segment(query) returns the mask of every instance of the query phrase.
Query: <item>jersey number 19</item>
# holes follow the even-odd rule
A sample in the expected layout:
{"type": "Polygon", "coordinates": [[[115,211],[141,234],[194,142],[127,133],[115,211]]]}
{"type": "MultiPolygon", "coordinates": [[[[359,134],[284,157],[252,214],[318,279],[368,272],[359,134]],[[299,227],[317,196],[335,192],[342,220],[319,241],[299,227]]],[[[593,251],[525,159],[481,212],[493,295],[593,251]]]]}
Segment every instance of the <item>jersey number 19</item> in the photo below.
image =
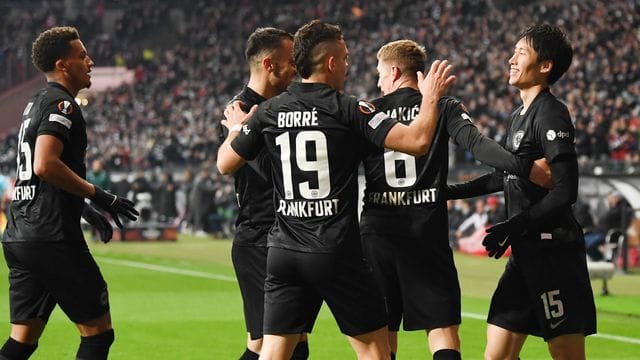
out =
{"type": "MultiPolygon", "coordinates": [[[[295,134],[295,161],[298,169],[309,172],[313,171],[317,173],[318,184],[317,188],[311,188],[309,181],[305,181],[298,184],[299,195],[306,199],[321,199],[326,198],[329,194],[331,189],[330,182],[327,143],[325,134],[320,131],[314,130],[308,131],[301,131],[295,134]],[[315,156],[309,157],[307,151],[307,144],[312,143],[315,156]],[[315,160],[309,160],[309,158],[315,158],[315,160]]],[[[283,184],[285,195],[285,199],[294,199],[294,189],[292,173],[291,154],[291,141],[289,132],[285,132],[275,138],[276,146],[281,147],[280,158],[282,166],[283,184]]]]}

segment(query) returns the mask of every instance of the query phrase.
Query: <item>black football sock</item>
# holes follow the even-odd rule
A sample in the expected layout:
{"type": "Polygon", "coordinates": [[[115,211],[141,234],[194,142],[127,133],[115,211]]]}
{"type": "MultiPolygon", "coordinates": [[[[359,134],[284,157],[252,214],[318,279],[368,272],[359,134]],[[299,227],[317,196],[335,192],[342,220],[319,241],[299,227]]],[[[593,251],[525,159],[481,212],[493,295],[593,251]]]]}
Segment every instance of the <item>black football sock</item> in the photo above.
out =
{"type": "Polygon", "coordinates": [[[0,350],[0,360],[25,360],[29,358],[31,354],[35,351],[38,345],[36,344],[29,344],[21,343],[9,337],[4,344],[0,350]]]}
{"type": "Polygon", "coordinates": [[[396,358],[396,354],[393,352],[392,351],[390,355],[391,359],[391,360],[395,360],[396,358]]]}
{"type": "Polygon", "coordinates": [[[258,360],[259,358],[259,354],[256,353],[247,348],[244,353],[243,353],[239,359],[240,360],[258,360]]]}
{"type": "Polygon", "coordinates": [[[436,351],[433,355],[433,359],[436,360],[461,360],[461,355],[459,351],[452,349],[443,349],[436,351]]]}
{"type": "Polygon", "coordinates": [[[309,355],[308,341],[302,341],[297,344],[292,355],[291,360],[304,360],[308,359],[309,355]]]}
{"type": "Polygon", "coordinates": [[[93,336],[81,337],[81,341],[76,356],[76,360],[107,360],[109,349],[115,338],[113,329],[109,330],[93,336]]]}

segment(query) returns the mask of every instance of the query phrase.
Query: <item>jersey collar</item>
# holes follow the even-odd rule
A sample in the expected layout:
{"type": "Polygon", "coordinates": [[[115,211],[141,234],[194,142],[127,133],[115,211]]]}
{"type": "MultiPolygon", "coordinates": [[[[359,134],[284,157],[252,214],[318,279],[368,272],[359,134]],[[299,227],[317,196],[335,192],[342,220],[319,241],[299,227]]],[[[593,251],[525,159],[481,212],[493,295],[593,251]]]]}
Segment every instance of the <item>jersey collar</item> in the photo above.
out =
{"type": "Polygon", "coordinates": [[[68,89],[61,84],[56,82],[55,82],[52,81],[47,83],[49,87],[50,86],[55,87],[60,89],[62,90],[71,96],[71,98],[75,98],[69,91],[68,89]]]}

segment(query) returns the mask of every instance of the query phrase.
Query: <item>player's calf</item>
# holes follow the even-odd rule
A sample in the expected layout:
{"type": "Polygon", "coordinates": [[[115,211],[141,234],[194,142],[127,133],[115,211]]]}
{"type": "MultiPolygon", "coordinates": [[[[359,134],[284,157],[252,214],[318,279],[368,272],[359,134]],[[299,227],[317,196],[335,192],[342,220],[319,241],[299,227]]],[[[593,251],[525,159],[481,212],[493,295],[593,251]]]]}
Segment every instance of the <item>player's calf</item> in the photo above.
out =
{"type": "Polygon", "coordinates": [[[0,360],[25,360],[29,358],[31,354],[35,351],[38,345],[37,344],[29,344],[21,343],[9,337],[4,344],[0,350],[0,360]]]}
{"type": "Polygon", "coordinates": [[[107,359],[110,347],[115,338],[113,329],[111,329],[96,335],[88,336],[81,336],[81,341],[76,356],[76,360],[105,360],[107,359]]]}

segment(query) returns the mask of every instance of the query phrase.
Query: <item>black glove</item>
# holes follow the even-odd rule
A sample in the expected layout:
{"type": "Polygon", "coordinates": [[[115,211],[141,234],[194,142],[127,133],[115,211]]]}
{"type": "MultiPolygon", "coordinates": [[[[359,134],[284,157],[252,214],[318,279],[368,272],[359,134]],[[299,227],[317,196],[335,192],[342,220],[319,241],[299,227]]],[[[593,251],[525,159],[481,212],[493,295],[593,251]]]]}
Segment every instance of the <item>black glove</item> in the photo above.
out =
{"type": "Polygon", "coordinates": [[[113,233],[113,229],[107,218],[101,213],[90,205],[86,203],[82,212],[82,216],[89,224],[93,226],[95,230],[99,233],[100,239],[103,243],[107,243],[111,240],[113,233]]]}
{"type": "Polygon", "coordinates": [[[486,230],[488,234],[483,239],[482,244],[488,252],[488,256],[498,259],[502,256],[511,244],[512,238],[519,237],[526,231],[527,223],[527,212],[523,212],[507,220],[499,223],[498,223],[486,230]]]}
{"type": "Polygon", "coordinates": [[[134,203],[128,199],[120,197],[104,190],[97,186],[95,186],[95,194],[90,200],[101,209],[109,213],[118,227],[123,229],[123,225],[117,215],[123,215],[132,221],[136,220],[139,213],[134,207],[134,203]]]}

